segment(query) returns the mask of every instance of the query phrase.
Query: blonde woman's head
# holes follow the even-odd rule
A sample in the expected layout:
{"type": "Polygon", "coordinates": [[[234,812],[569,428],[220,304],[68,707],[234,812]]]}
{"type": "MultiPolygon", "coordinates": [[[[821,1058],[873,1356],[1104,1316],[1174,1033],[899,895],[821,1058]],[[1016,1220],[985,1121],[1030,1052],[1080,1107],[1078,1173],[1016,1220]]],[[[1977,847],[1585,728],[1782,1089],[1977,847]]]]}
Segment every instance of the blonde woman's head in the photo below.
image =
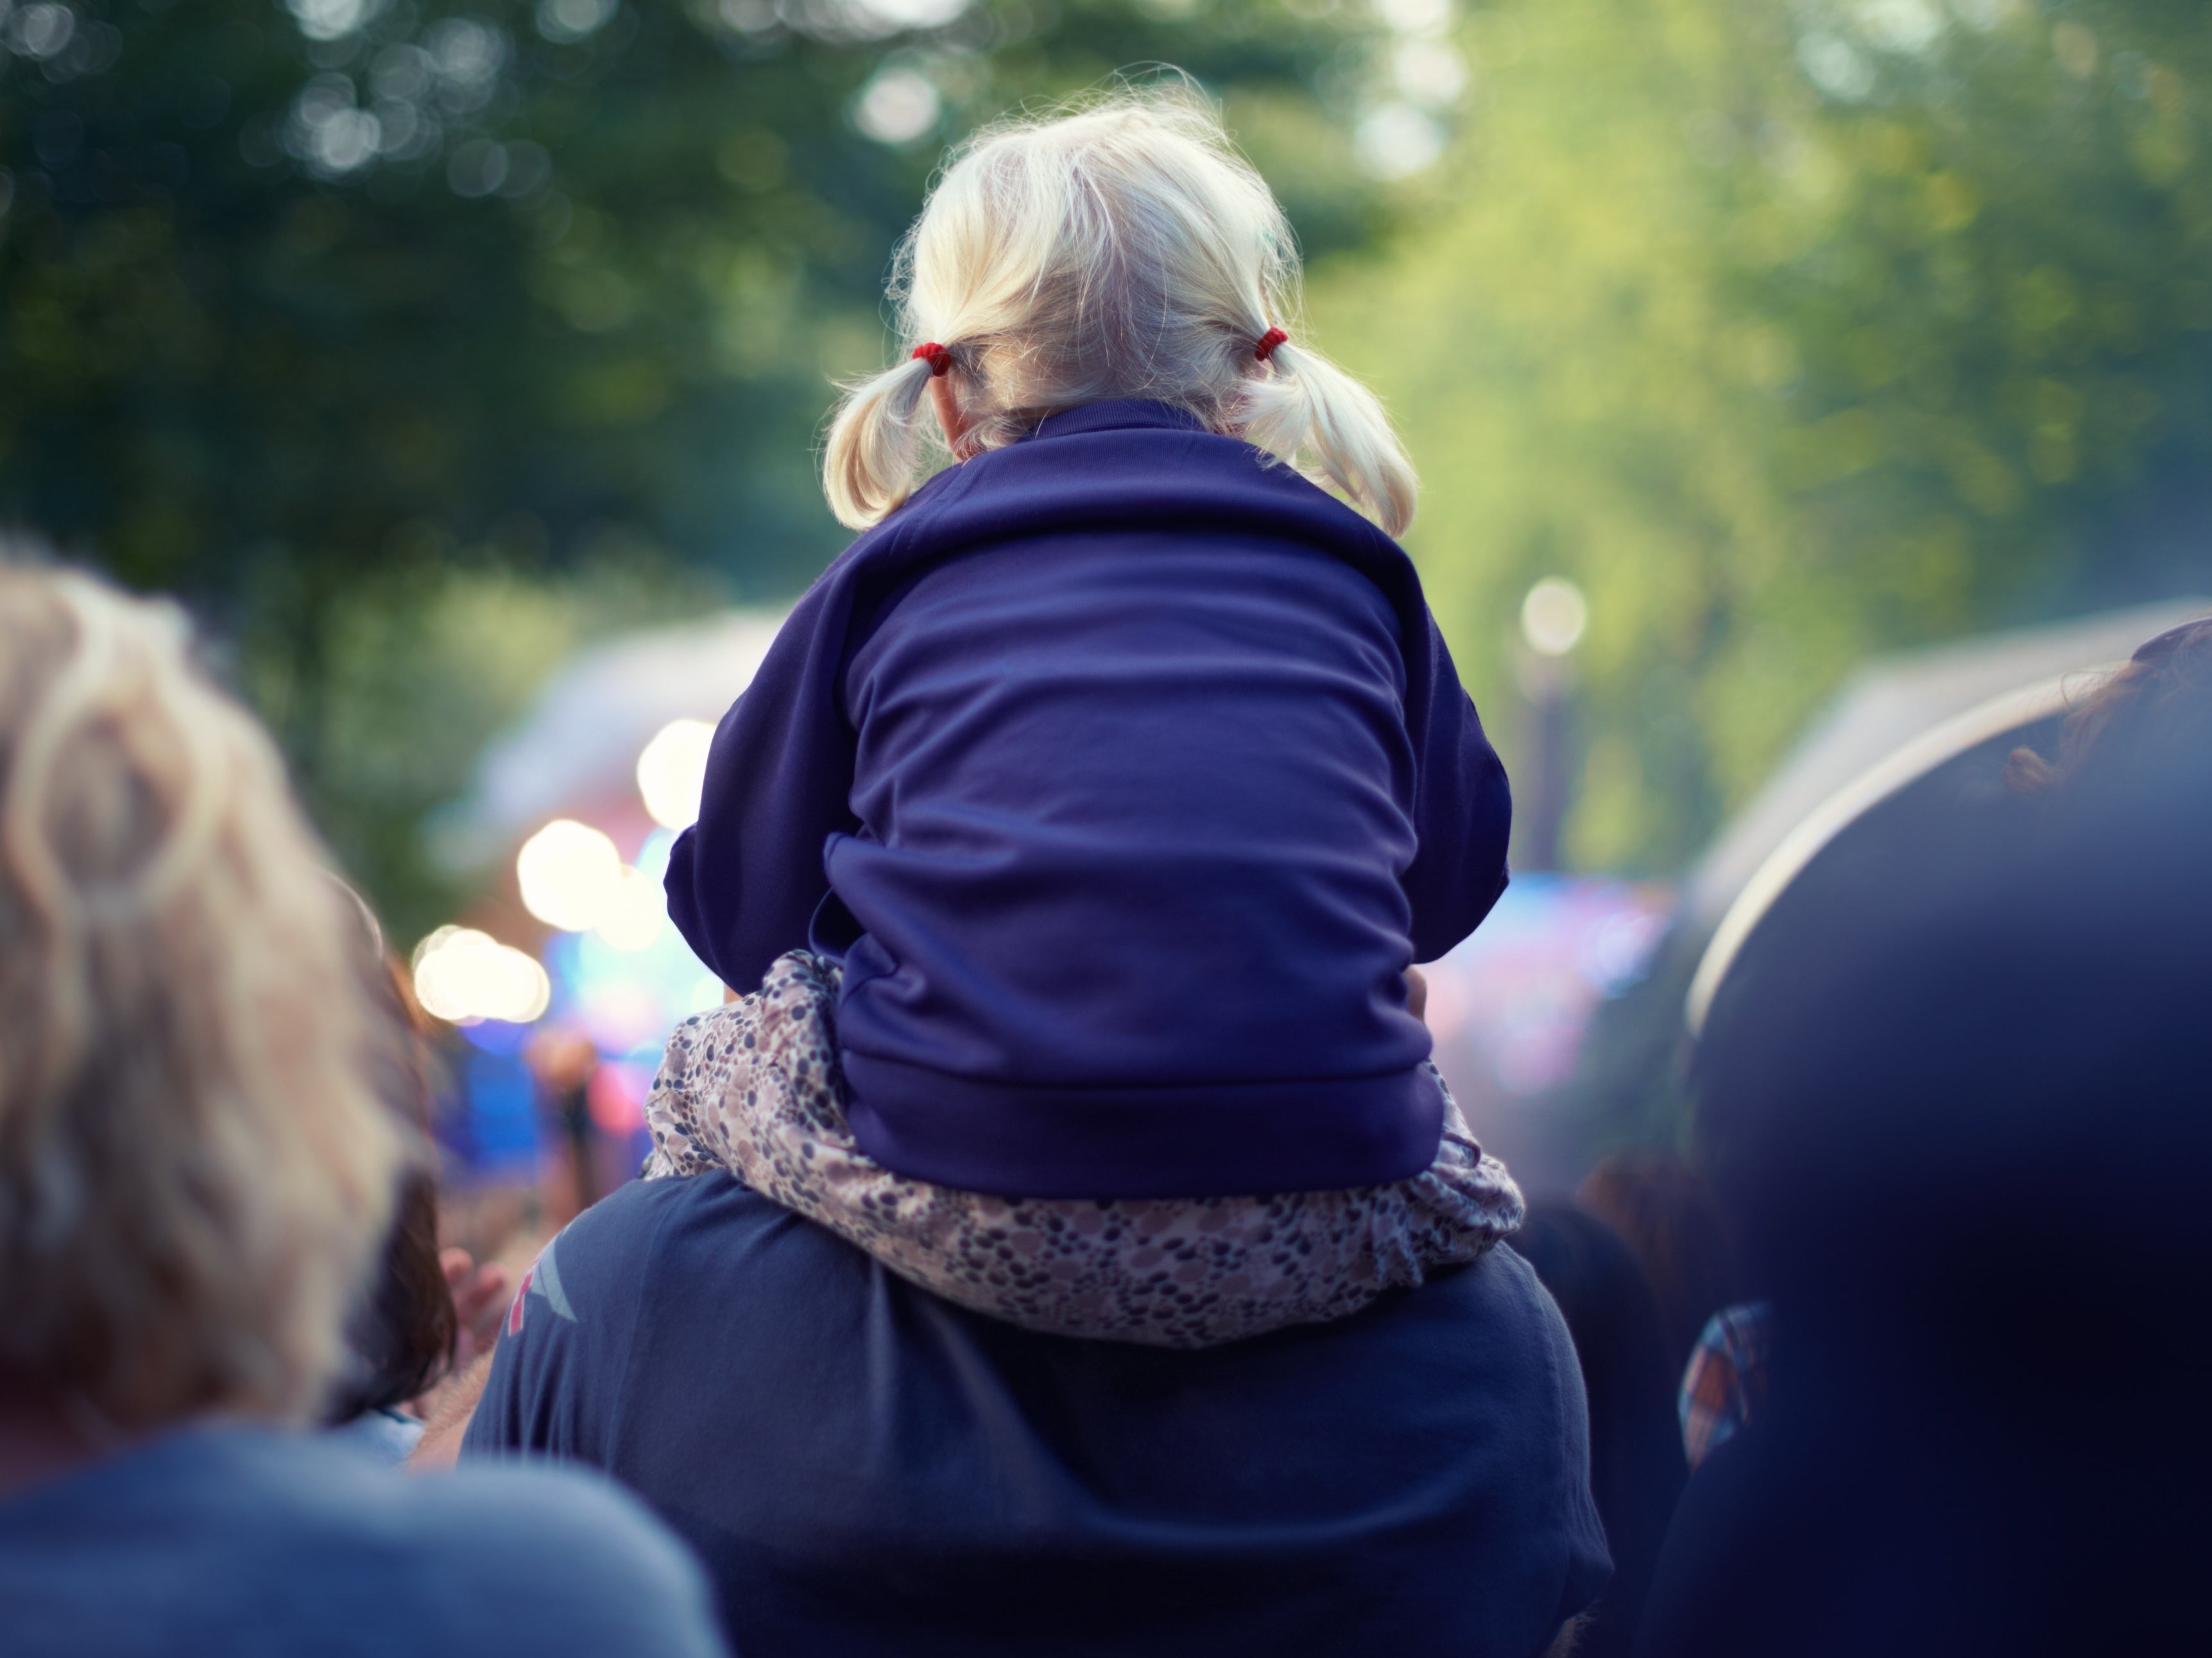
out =
{"type": "MultiPolygon", "coordinates": [[[[1293,337],[1259,358],[1261,337],[1294,314],[1299,260],[1286,219],[1261,177],[1231,146],[1212,106],[1183,84],[1147,90],[1118,90],[1044,116],[1012,118],[977,133],[957,150],[899,251],[892,290],[905,352],[927,342],[945,346],[962,457],[1012,441],[1054,410],[1112,398],[1152,398],[1186,409],[1212,430],[1241,437],[1285,463],[1306,465],[1394,534],[1412,517],[1414,473],[1372,393],[1293,337]]],[[[875,523],[905,500],[927,462],[930,421],[921,408],[933,364],[905,355],[892,367],[852,387],[830,431],[824,489],[840,521],[857,529],[875,523]]]]}
{"type": "Polygon", "coordinates": [[[373,1080],[374,1028],[355,959],[358,926],[290,797],[277,754],[256,723],[191,667],[182,618],[80,574],[0,562],[0,1376],[121,1428],[150,1427],[209,1411],[295,1418],[313,1411],[340,1358],[343,1320],[386,1223],[402,1146],[373,1080]]]}

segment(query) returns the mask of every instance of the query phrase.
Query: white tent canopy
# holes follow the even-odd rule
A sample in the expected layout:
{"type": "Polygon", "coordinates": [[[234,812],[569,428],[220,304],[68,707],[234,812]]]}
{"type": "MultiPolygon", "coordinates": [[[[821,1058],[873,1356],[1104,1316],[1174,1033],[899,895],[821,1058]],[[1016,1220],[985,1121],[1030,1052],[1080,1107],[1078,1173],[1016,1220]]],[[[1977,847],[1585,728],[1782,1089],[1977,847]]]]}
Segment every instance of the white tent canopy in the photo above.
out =
{"type": "Polygon", "coordinates": [[[635,790],[635,768],[642,747],[668,722],[686,717],[716,721],[750,682],[784,618],[784,612],[747,609],[727,611],[706,620],[625,635],[580,653],[545,686],[524,719],[493,740],[480,761],[472,788],[442,829],[441,852],[458,866],[495,856],[549,819],[635,790]]]}

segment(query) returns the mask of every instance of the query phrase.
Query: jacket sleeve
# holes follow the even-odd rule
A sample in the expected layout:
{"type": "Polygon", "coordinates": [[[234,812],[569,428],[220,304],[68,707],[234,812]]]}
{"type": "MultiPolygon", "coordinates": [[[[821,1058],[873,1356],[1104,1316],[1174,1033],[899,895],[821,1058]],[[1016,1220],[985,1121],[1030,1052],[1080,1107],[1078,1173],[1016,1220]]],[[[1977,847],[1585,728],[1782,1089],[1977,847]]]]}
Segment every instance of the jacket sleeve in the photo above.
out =
{"type": "Polygon", "coordinates": [[[1477,712],[1461,683],[1442,635],[1424,606],[1421,641],[1409,655],[1407,724],[1416,755],[1414,819],[1418,841],[1416,856],[1401,880],[1411,910],[1413,956],[1417,962],[1434,961],[1472,932],[1494,906],[1508,883],[1507,853],[1511,820],[1510,790],[1502,762],[1486,737],[1477,712]]]}
{"type": "Polygon", "coordinates": [[[749,688],[722,719],[711,746],[698,821],[681,835],[672,851],[665,882],[671,918],[695,953],[727,985],[742,992],[755,989],[776,957],[808,943],[810,920],[828,890],[823,853],[830,835],[857,827],[848,803],[855,756],[855,736],[842,714],[838,692],[849,602],[847,586],[834,570],[794,607],[749,688]]]}

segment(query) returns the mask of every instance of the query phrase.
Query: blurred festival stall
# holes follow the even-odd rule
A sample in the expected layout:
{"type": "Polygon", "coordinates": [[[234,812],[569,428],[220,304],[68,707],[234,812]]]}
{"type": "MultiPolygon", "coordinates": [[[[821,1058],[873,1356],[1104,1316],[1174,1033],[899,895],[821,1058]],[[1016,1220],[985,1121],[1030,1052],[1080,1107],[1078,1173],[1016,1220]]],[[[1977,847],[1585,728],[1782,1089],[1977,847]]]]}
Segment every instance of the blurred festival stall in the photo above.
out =
{"type": "Polygon", "coordinates": [[[443,1136],[459,1175],[482,1181],[533,1178],[550,1158],[567,1158],[580,1206],[634,1171],[648,1146],[641,1107],[671,1028],[684,1017],[720,1002],[724,987],[686,946],[666,918],[660,882],[675,835],[695,818],[713,725],[750,682],[782,620],[781,613],[738,610],[705,621],[627,635],[581,654],[552,679],[524,720],[494,742],[479,763],[474,788],[438,826],[441,855],[459,867],[498,863],[502,880],[465,924],[439,927],[416,945],[412,962],[417,1000],[459,1035],[443,1136]]]}
{"type": "Polygon", "coordinates": [[[1552,1159],[1548,1099],[1575,1074],[1588,1029],[1601,1005],[1643,977],[1674,914],[1674,893],[1666,884],[1538,873],[1516,875],[1483,926],[1444,957],[1423,969],[1430,987],[1426,1017],[1435,1040],[1435,1061],[1485,1149],[1504,1158],[1525,1181],[1552,1159]]]}

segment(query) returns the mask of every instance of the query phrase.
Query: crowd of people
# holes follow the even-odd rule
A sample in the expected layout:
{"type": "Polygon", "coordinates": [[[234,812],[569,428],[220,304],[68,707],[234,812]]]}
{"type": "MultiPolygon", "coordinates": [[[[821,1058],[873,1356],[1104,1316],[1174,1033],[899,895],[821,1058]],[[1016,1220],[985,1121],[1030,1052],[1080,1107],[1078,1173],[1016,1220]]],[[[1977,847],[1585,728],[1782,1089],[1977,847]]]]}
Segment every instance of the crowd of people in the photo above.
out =
{"type": "Polygon", "coordinates": [[[1414,961],[1478,926],[1505,878],[1504,778],[1396,544],[1413,481],[1373,401],[1279,326],[1289,240],[1270,197],[1193,102],[1133,99],[986,134],[946,175],[905,255],[914,357],[854,392],[830,440],[831,501],[867,533],[802,607],[718,738],[701,819],[671,862],[672,913],[734,995],[677,1032],[654,1096],[653,1160],[563,1228],[513,1285],[441,1248],[421,1032],[368,905],[331,872],[264,732],[203,670],[177,613],[49,563],[0,561],[0,1640],[9,1653],[1057,1654],[1881,1655],[2197,1650],[2212,1631],[2193,1579],[2208,1464],[2194,1326],[2212,1257],[2198,1186],[2212,1121],[2212,620],[2150,640],[1999,787],[1964,793],[1923,838],[1828,862],[1746,943],[1696,1042],[1688,1146],[1616,1151],[1571,1196],[1525,1202],[1427,1065],[1414,961]],[[1272,460],[1307,455],[1361,513],[1272,460]],[[925,443],[955,462],[916,491],[925,443]]]}

